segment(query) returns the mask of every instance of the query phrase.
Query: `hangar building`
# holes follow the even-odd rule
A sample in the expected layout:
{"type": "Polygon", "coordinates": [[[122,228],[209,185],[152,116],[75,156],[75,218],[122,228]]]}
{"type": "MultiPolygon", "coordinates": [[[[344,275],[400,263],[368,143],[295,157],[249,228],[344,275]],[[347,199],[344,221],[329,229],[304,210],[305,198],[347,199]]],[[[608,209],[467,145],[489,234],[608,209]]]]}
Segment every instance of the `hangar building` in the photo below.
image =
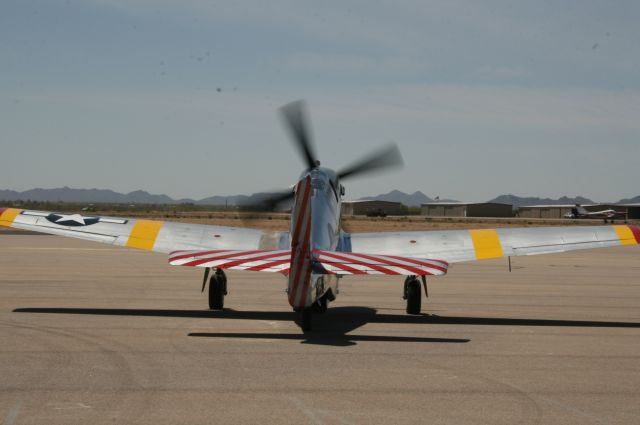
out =
{"type": "Polygon", "coordinates": [[[435,202],[422,204],[421,209],[421,214],[430,217],[513,217],[513,208],[511,204],[498,203],[492,202],[471,203],[449,202],[435,202]]]}
{"type": "Polygon", "coordinates": [[[634,220],[640,219],[640,203],[636,203],[632,204],[624,204],[616,205],[617,207],[621,207],[626,208],[627,212],[628,219],[636,219],[634,220]]]}
{"type": "Polygon", "coordinates": [[[399,202],[384,201],[376,200],[358,200],[354,201],[344,201],[341,205],[343,215],[405,215],[407,212],[407,208],[399,202]]]}
{"type": "MultiPolygon", "coordinates": [[[[522,206],[518,208],[517,215],[522,218],[551,219],[558,219],[563,218],[565,214],[570,213],[573,208],[576,206],[572,204],[570,205],[540,205],[522,206]]],[[[582,205],[588,210],[592,205],[582,205]]]]}
{"type": "MultiPolygon", "coordinates": [[[[597,207],[593,209],[594,211],[606,209],[613,209],[621,212],[625,212],[628,219],[636,220],[640,219],[640,203],[632,203],[628,204],[601,204],[597,205],[597,207]]],[[[593,210],[588,208],[589,211],[593,210]]]]}

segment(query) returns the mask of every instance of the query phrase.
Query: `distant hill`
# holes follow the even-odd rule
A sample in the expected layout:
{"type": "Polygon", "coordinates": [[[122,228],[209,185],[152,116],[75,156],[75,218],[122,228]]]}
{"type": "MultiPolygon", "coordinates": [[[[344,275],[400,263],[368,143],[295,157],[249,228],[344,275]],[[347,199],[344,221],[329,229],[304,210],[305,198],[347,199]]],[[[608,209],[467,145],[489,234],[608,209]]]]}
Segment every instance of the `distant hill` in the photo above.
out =
{"type": "Polygon", "coordinates": [[[510,194],[508,195],[501,195],[489,201],[489,202],[493,202],[511,204],[516,207],[535,205],[562,205],[585,204],[592,204],[596,202],[580,196],[574,197],[570,197],[564,196],[557,199],[533,197],[521,197],[510,194]]]}
{"type": "Polygon", "coordinates": [[[424,203],[432,202],[434,200],[418,190],[412,194],[408,194],[404,192],[397,190],[393,190],[385,194],[381,194],[376,196],[359,198],[362,200],[377,200],[395,202],[400,202],[407,206],[419,206],[424,203]]]}
{"type": "Polygon", "coordinates": [[[620,200],[618,203],[623,204],[640,203],[640,195],[637,196],[632,198],[628,198],[620,200]]]}
{"type": "Polygon", "coordinates": [[[201,205],[236,205],[238,202],[238,198],[249,198],[241,195],[235,196],[214,196],[208,197],[195,202],[196,204],[201,205]]]}
{"type": "Polygon", "coordinates": [[[77,189],[66,187],[47,189],[38,188],[20,192],[8,190],[0,190],[0,200],[18,200],[25,201],[27,200],[45,202],[106,203],[137,203],[160,204],[191,202],[194,200],[182,200],[176,201],[166,195],[155,195],[141,190],[135,191],[125,194],[106,189],[77,189]]]}
{"type": "MultiPolygon", "coordinates": [[[[37,188],[21,192],[9,190],[0,190],[0,200],[9,201],[24,201],[28,200],[43,202],[103,203],[117,203],[124,204],[128,203],[143,204],[169,204],[192,203],[199,205],[255,205],[269,193],[263,192],[247,195],[231,195],[225,196],[215,195],[198,200],[188,199],[174,199],[164,194],[151,194],[142,190],[138,190],[125,194],[106,189],[80,189],[65,187],[60,188],[46,189],[37,188]]],[[[433,201],[429,197],[418,191],[412,194],[408,194],[398,190],[394,190],[389,193],[362,199],[372,199],[399,202],[409,206],[418,206],[423,203],[433,201]]]]}
{"type": "Polygon", "coordinates": [[[269,194],[267,193],[258,193],[250,195],[211,196],[200,200],[195,200],[186,198],[180,199],[174,199],[164,194],[151,194],[143,190],[139,190],[124,194],[105,189],[78,189],[66,187],[46,189],[37,188],[21,192],[9,190],[0,190],[0,201],[21,201],[56,202],[85,203],[143,204],[178,204],[191,203],[199,205],[256,205],[269,194]]]}
{"type": "MultiPolygon", "coordinates": [[[[164,194],[152,194],[142,190],[138,190],[125,194],[106,189],[78,189],[66,187],[47,189],[37,188],[21,192],[10,190],[0,190],[0,201],[24,201],[88,203],[148,204],[176,204],[191,203],[199,205],[255,205],[269,193],[264,192],[247,195],[212,196],[197,200],[187,198],[179,199],[174,199],[164,194]]],[[[533,197],[521,197],[510,194],[497,196],[489,202],[509,203],[516,207],[530,205],[574,204],[591,204],[596,202],[580,196],[574,197],[562,197],[557,199],[533,197]]],[[[408,206],[419,206],[424,203],[437,202],[420,191],[408,194],[399,190],[393,190],[384,194],[360,198],[364,200],[380,200],[398,202],[408,206]]],[[[632,198],[622,199],[617,203],[640,203],[640,195],[632,198]]]]}

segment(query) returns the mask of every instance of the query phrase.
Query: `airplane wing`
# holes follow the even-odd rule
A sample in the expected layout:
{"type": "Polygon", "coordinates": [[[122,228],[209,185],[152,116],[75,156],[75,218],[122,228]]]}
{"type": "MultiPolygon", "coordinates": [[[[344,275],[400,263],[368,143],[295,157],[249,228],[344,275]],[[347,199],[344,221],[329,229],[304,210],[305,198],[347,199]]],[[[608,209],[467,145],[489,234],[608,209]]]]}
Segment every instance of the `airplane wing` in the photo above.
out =
{"type": "MultiPolygon", "coordinates": [[[[311,253],[313,266],[316,272],[321,273],[341,275],[362,274],[411,275],[445,275],[449,265],[443,261],[412,257],[388,256],[354,253],[315,250],[311,253]]],[[[238,270],[289,273],[291,260],[291,250],[253,250],[249,251],[229,250],[209,250],[207,251],[177,251],[170,254],[169,261],[171,265],[198,267],[206,267],[238,270]]]]}
{"type": "Polygon", "coordinates": [[[351,250],[358,252],[374,252],[381,255],[394,255],[410,257],[435,258],[452,263],[510,256],[517,256],[564,252],[576,250],[640,244],[640,227],[632,225],[614,225],[612,226],[570,226],[523,228],[507,228],[472,230],[403,232],[355,233],[350,235],[351,250]]]}
{"type": "Polygon", "coordinates": [[[288,232],[271,232],[254,229],[209,225],[203,225],[118,217],[84,216],[77,214],[69,214],[8,208],[0,208],[0,226],[9,227],[121,246],[165,253],[180,250],[227,249],[253,250],[260,249],[276,249],[289,246],[288,232]]]}

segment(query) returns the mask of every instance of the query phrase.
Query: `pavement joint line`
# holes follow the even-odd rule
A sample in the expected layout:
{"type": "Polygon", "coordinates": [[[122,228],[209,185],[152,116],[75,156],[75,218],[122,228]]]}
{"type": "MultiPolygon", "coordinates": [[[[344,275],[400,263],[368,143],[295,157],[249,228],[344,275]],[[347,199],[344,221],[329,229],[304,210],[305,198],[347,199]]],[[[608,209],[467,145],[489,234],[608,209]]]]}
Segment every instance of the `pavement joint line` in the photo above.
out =
{"type": "Polygon", "coordinates": [[[21,407],[21,403],[19,400],[9,411],[3,423],[3,425],[13,425],[15,422],[18,416],[21,407]]]}
{"type": "Polygon", "coordinates": [[[317,410],[318,413],[325,416],[333,419],[344,425],[357,425],[353,422],[351,422],[344,419],[339,416],[334,412],[329,410],[317,410]]]}
{"type": "Polygon", "coordinates": [[[66,410],[87,409],[91,409],[92,407],[81,402],[71,402],[69,403],[61,403],[61,404],[54,407],[53,406],[53,410],[66,410]]]}
{"type": "Polygon", "coordinates": [[[290,398],[296,406],[309,420],[311,422],[315,425],[324,425],[324,423],[311,409],[307,408],[303,402],[299,398],[295,396],[291,396],[290,398]]]}
{"type": "Polygon", "coordinates": [[[541,395],[536,395],[536,397],[543,401],[574,413],[574,414],[578,416],[589,420],[597,424],[602,425],[607,425],[612,422],[606,422],[596,416],[590,414],[572,406],[566,403],[562,403],[548,398],[541,395]]]}

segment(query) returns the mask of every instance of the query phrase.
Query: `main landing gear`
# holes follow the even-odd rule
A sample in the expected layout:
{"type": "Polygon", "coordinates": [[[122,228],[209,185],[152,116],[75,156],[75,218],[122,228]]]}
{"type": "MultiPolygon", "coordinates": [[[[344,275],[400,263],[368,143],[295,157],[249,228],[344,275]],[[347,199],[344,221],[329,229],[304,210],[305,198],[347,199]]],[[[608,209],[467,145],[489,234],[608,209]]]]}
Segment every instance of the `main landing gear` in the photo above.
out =
{"type": "MultiPolygon", "coordinates": [[[[407,314],[418,315],[421,313],[421,288],[420,281],[417,276],[413,275],[406,278],[404,284],[404,295],[403,297],[406,301],[406,310],[407,314]]],[[[428,293],[425,276],[421,276],[425,294],[428,298],[428,293]]]]}
{"type": "Polygon", "coordinates": [[[227,277],[222,269],[216,269],[215,273],[211,277],[209,281],[209,289],[208,298],[209,308],[212,310],[219,310],[223,309],[224,305],[224,298],[227,293],[227,277]]]}

